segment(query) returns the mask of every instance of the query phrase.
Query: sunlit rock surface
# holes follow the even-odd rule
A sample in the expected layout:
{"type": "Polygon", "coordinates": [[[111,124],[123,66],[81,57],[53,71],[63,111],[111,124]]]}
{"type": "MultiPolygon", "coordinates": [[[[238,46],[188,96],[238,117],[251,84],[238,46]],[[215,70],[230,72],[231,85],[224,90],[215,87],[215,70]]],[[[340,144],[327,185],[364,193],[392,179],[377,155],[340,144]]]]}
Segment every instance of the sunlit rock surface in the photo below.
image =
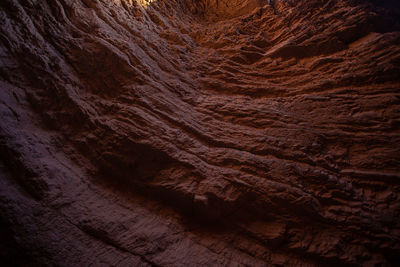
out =
{"type": "Polygon", "coordinates": [[[0,0],[0,236],[1,264],[23,266],[283,266],[394,265],[400,261],[400,92],[400,44],[399,5],[396,1],[316,0],[306,1],[222,0],[0,0]]]}

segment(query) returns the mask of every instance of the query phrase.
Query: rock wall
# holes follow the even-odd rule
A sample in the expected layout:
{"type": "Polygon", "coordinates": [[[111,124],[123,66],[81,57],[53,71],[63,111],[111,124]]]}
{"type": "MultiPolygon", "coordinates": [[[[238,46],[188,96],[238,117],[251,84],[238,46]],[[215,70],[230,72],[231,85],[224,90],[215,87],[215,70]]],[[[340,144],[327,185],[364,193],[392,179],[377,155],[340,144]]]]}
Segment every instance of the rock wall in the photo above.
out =
{"type": "Polygon", "coordinates": [[[30,266],[327,266],[350,265],[357,266],[392,265],[400,261],[400,128],[400,42],[399,5],[396,1],[316,0],[267,1],[261,0],[80,0],[1,0],[0,5],[0,189],[1,260],[5,265],[30,266]]]}

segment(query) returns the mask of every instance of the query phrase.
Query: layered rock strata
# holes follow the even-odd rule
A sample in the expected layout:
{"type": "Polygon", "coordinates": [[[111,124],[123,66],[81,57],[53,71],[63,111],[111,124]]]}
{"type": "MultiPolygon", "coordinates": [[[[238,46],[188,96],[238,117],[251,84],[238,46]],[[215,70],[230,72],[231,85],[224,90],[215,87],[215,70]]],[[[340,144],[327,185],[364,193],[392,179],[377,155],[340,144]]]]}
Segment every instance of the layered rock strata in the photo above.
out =
{"type": "Polygon", "coordinates": [[[352,266],[393,265],[400,260],[400,205],[399,196],[400,174],[400,45],[399,6],[395,1],[301,0],[296,1],[228,0],[136,0],[1,0],[0,5],[0,167],[0,194],[1,256],[5,264],[49,266],[352,266]]]}

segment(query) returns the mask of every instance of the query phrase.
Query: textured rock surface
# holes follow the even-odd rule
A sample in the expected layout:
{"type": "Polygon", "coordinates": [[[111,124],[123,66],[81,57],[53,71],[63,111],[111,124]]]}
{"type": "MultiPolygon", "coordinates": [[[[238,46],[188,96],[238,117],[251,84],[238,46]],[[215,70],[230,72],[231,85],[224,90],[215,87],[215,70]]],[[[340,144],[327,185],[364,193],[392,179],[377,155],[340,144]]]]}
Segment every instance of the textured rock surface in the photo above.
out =
{"type": "Polygon", "coordinates": [[[157,0],[1,0],[0,5],[0,227],[0,254],[4,264],[75,266],[265,266],[390,265],[400,261],[400,131],[400,48],[399,5],[394,1],[297,0],[293,1],[233,0],[157,0]]]}

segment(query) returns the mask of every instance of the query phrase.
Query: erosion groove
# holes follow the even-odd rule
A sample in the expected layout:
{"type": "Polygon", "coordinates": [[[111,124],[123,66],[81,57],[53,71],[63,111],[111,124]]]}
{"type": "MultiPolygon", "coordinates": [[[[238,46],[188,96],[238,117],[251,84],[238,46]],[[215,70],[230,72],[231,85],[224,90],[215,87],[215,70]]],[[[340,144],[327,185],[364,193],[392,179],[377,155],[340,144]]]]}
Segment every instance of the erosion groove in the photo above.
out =
{"type": "Polygon", "coordinates": [[[400,262],[400,11],[397,1],[339,0],[72,0],[0,0],[0,190],[1,260],[5,265],[16,266],[390,266],[400,262]]]}

